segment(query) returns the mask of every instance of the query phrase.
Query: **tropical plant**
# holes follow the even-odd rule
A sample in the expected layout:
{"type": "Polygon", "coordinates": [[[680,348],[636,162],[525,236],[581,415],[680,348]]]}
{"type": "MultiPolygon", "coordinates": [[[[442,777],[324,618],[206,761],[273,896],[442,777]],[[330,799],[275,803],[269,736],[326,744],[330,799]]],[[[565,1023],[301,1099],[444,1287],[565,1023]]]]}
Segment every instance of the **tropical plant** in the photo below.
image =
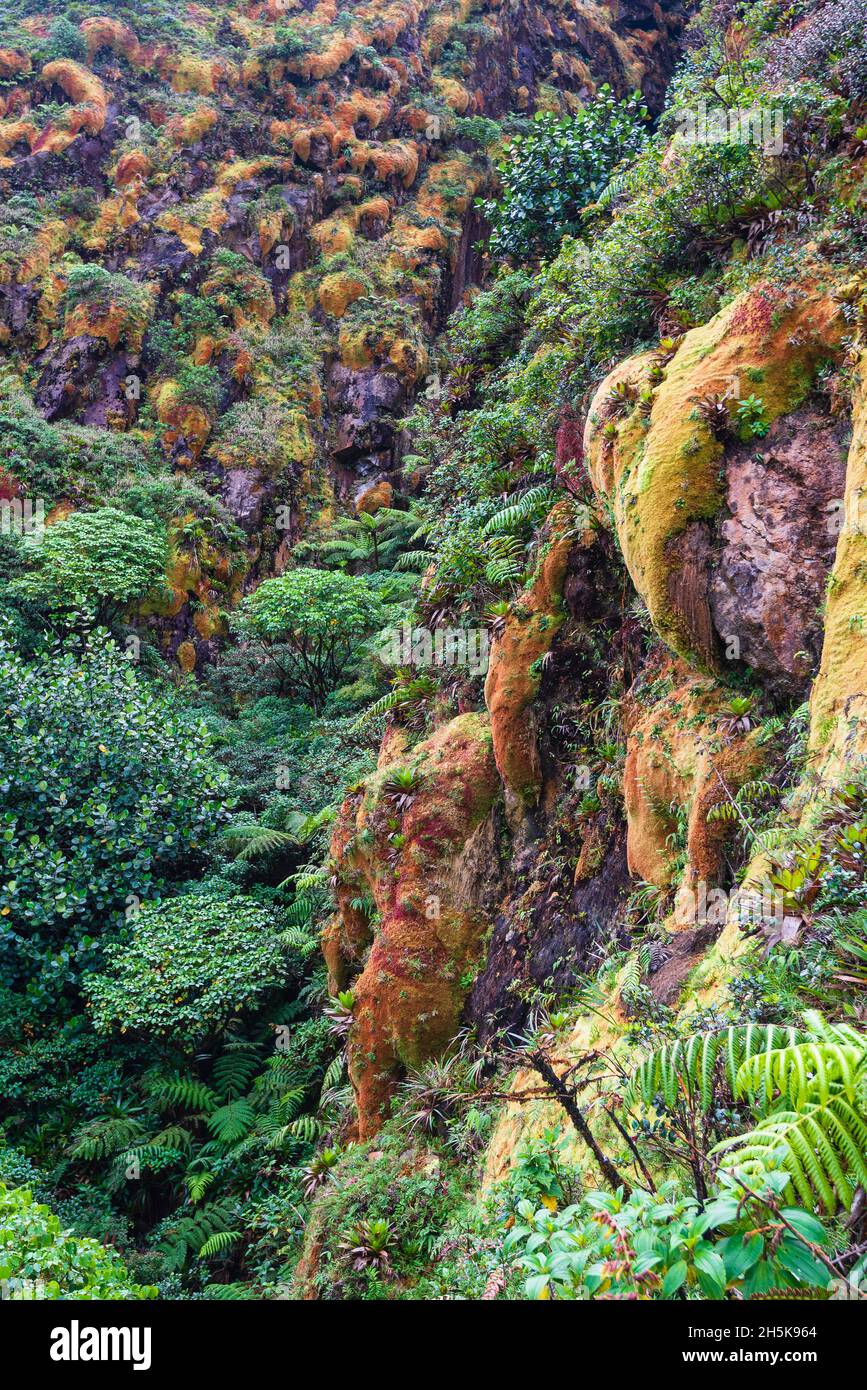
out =
{"type": "MultiPolygon", "coordinates": [[[[105,947],[103,971],[88,978],[86,994],[95,1027],[104,1033],[116,1028],[152,1036],[195,1040],[223,1030],[231,1019],[280,982],[285,970],[284,950],[270,912],[241,895],[225,900],[189,894],[156,904],[141,904],[127,935],[105,947]]],[[[232,1118],[227,1110],[225,1124],[232,1118]]]]}
{"type": "Polygon", "coordinates": [[[225,778],[210,759],[210,741],[201,724],[183,713],[175,694],[145,678],[103,632],[95,631],[82,642],[69,642],[28,663],[0,632],[0,700],[7,720],[0,785],[0,913],[6,926],[0,937],[6,982],[27,981],[35,1001],[46,988],[51,1000],[66,981],[98,963],[97,941],[104,932],[119,928],[145,897],[162,894],[168,882],[196,865],[209,835],[225,816],[225,778]]]}
{"type": "Polygon", "coordinates": [[[524,1200],[518,1204],[517,1219],[505,1242],[525,1272],[526,1296],[536,1299],[612,1298],[667,1299],[694,1296],[720,1300],[735,1289],[741,1297],[764,1296],[771,1290],[797,1289],[828,1290],[831,1275],[817,1253],[829,1238],[821,1223],[811,1213],[795,1208],[780,1209],[777,1199],[787,1179],[771,1173],[753,1188],[745,1189],[734,1175],[724,1175],[719,1195],[702,1209],[695,1197],[685,1196],[671,1180],[654,1192],[636,1190],[625,1200],[623,1192],[588,1192],[581,1202],[558,1211],[524,1200]]]}
{"type": "Polygon", "coordinates": [[[117,1253],[94,1239],[77,1237],[63,1227],[60,1218],[46,1206],[35,1202],[27,1188],[9,1188],[0,1182],[0,1275],[5,1297],[14,1300],[145,1300],[157,1297],[157,1288],[133,1282],[117,1253]]]}
{"type": "Polygon", "coordinates": [[[561,118],[548,112],[538,112],[526,132],[515,136],[499,166],[503,189],[500,199],[483,201],[484,212],[492,225],[491,250],[496,255],[523,258],[555,250],[564,235],[580,230],[582,210],[603,192],[616,166],[643,147],[648,113],[638,94],[619,102],[607,84],[601,85],[596,96],[574,117],[561,118]]]}
{"type": "Polygon", "coordinates": [[[165,524],[130,515],[110,506],[74,513],[41,531],[35,531],[24,537],[24,556],[32,568],[11,584],[12,591],[32,601],[52,609],[81,609],[91,611],[101,624],[111,620],[133,601],[143,599],[163,582],[169,553],[165,524]]]}
{"type": "Polygon", "coordinates": [[[382,602],[364,577],[317,569],[299,568],[276,578],[264,580],[254,592],[245,599],[236,626],[241,635],[261,638],[272,661],[279,666],[291,687],[308,700],[318,714],[329,692],[335,688],[349,667],[360,659],[362,640],[383,622],[382,602]]]}
{"type": "Polygon", "coordinates": [[[630,1095],[640,1094],[649,1105],[657,1095],[665,1106],[674,1107],[682,1097],[693,1098],[705,1111],[710,1107],[721,1072],[732,1097],[753,1104],[759,1118],[749,1131],[725,1139],[713,1150],[725,1167],[739,1166],[747,1173],[779,1163],[790,1190],[808,1207],[818,1202],[832,1215],[839,1205],[849,1208],[856,1187],[867,1184],[867,1040],[848,1024],[829,1024],[816,1011],[806,1011],[803,1031],[774,1025],[732,1025],[723,1031],[708,1031],[667,1043],[647,1056],[632,1077],[630,1095]]]}

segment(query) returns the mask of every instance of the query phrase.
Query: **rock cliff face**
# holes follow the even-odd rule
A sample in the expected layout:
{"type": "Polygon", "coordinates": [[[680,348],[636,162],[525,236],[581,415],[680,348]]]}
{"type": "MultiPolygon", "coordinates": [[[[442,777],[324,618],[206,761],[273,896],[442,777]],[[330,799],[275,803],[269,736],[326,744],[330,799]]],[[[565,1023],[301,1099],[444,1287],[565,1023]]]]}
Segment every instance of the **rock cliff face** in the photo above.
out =
{"type": "MultiPolygon", "coordinates": [[[[240,3],[190,7],[174,39],[166,38],[167,7],[125,22],[109,13],[81,19],[73,56],[41,64],[30,56],[51,35],[53,9],[8,21],[0,109],[0,190],[13,207],[0,244],[0,337],[12,362],[29,368],[33,403],[43,420],[124,435],[132,459],[157,439],[170,465],[196,480],[240,528],[233,551],[198,555],[191,583],[171,581],[175,598],[151,622],[184,669],[199,669],[216,653],[225,612],[245,589],[285,566],[287,545],[374,488],[403,491],[400,423],[418,390],[436,383],[430,356],[434,336],[480,271],[479,218],[472,199],[490,185],[491,163],[471,119],[546,105],[567,110],[604,80],[621,92],[638,85],[657,104],[676,53],[681,7],[436,3],[302,4],[240,3]],[[165,330],[174,322],[182,340],[168,345],[165,330]]],[[[51,503],[85,501],[75,476],[57,479],[51,503]]]]}

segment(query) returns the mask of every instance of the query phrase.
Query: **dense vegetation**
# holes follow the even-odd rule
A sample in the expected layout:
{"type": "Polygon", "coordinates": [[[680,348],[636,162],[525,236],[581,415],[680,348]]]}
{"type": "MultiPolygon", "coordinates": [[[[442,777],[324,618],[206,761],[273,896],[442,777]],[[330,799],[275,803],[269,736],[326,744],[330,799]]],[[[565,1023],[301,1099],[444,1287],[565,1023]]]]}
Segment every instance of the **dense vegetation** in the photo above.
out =
{"type": "MultiPolygon", "coordinates": [[[[713,668],[637,580],[631,536],[653,526],[594,474],[581,437],[600,383],[628,356],[644,365],[607,387],[595,428],[606,461],[629,439],[649,440],[654,401],[684,340],[761,289],[776,329],[810,284],[840,305],[842,334],[789,374],[783,407],[758,366],[733,396],[704,390],[690,400],[690,421],[712,457],[760,451],[777,417],[803,407],[849,432],[867,326],[867,14],[862,1],[703,3],[658,111],[621,79],[577,100],[567,81],[494,122],[469,103],[476,53],[491,41],[490,15],[457,26],[406,109],[436,123],[448,155],[408,214],[381,192],[413,187],[417,123],[367,147],[406,51],[350,7],[336,16],[189,29],[167,4],[110,9],[143,43],[181,44],[189,66],[166,94],[126,41],[87,47],[92,5],[53,5],[50,25],[17,0],[0,28],[0,148],[27,163],[46,128],[64,136],[49,158],[69,158],[69,102],[25,103],[6,46],[33,67],[68,60],[137,84],[137,130],[111,152],[177,181],[182,149],[221,171],[222,185],[192,176],[159,228],[198,259],[169,274],[120,255],[124,197],[107,212],[91,188],[17,185],[0,214],[0,272],[46,244],[54,268],[35,324],[0,339],[0,498],[39,497],[49,520],[0,533],[0,1097],[0,1273],[14,1297],[109,1298],[746,1298],[793,1292],[819,1299],[867,1273],[867,908],[867,771],[859,754],[823,780],[807,702],[818,662],[808,649],[802,678],[773,679],[746,658],[713,668]],[[257,103],[288,83],[309,102],[345,44],[363,100],[365,154],[328,146],[346,176],[309,236],[273,181],[257,185],[257,103]],[[399,962],[387,1066],[360,981],[371,958],[386,977],[398,953],[386,919],[438,921],[449,868],[485,824],[500,886],[471,950],[459,912],[447,917],[448,959],[412,947],[399,962]],[[738,888],[760,879],[783,913],[698,945],[673,993],[653,989],[677,949],[680,894],[695,887],[695,844],[713,847],[730,927],[738,888]],[[499,747],[490,797],[473,740],[487,695],[470,643],[530,656],[507,690],[515,708],[536,702],[539,758],[512,777],[499,747]],[[653,879],[636,870],[580,910],[567,945],[554,932],[574,894],[626,840],[629,776],[644,792],[663,870],[653,879]],[[103,419],[80,382],[52,395],[51,372],[70,342],[110,343],[129,385],[103,419]],[[783,144],[683,141],[684,117],[709,104],[782,112],[783,144]],[[387,446],[367,396],[347,429],[334,366],[402,384],[387,446]],[[466,219],[482,284],[464,287],[441,333],[435,318],[466,219]],[[251,104],[221,111],[201,63],[250,64],[251,104]],[[496,993],[496,913],[530,946],[505,988],[496,993]],[[455,660],[390,653],[395,633],[448,634],[455,660]],[[653,744],[676,771],[680,798],[626,770],[653,744]],[[701,755],[723,771],[700,816],[683,788],[701,755]],[[370,1118],[357,1101],[372,1072],[389,1078],[370,1118]],[[677,739],[694,736],[700,749],[685,773],[677,739]],[[557,596],[544,589],[561,548],[564,558],[557,596]],[[291,247],[283,281],[266,258],[291,247]]],[[[272,132],[278,154],[320,177],[308,126],[272,132]]],[[[685,490],[656,504],[675,518],[694,501],[685,490]]],[[[854,610],[843,625],[855,642],[864,618],[854,610]]]]}

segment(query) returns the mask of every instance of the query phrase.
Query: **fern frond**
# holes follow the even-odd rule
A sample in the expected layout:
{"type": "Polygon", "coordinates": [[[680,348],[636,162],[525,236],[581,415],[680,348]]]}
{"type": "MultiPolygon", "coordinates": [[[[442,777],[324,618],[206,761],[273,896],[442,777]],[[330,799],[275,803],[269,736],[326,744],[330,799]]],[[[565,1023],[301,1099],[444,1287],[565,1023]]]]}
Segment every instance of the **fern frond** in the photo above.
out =
{"type": "Polygon", "coordinates": [[[171,1076],[152,1075],[146,1079],[147,1090],[160,1107],[179,1108],[198,1113],[208,1114],[218,1104],[218,1099],[214,1092],[198,1079],[177,1073],[171,1076]]]}
{"type": "Polygon", "coordinates": [[[338,1085],[344,1071],[345,1063],[345,1057],[343,1053],[339,1053],[332,1060],[327,1067],[322,1080],[321,1091],[323,1093],[338,1085]]]}
{"type": "Polygon", "coordinates": [[[525,490],[516,501],[511,503],[489,519],[481,531],[484,536],[490,536],[496,533],[511,531],[545,513],[557,499],[557,494],[546,484],[525,490]]]}
{"type": "Polygon", "coordinates": [[[797,1042],[803,1036],[794,1029],[773,1025],[733,1025],[722,1031],[697,1033],[687,1041],[677,1039],[650,1053],[634,1072],[630,1082],[629,1095],[633,1099],[637,1090],[646,1104],[660,1091],[666,1106],[674,1107],[681,1095],[699,1095],[703,1108],[708,1108],[712,1098],[714,1072],[718,1059],[730,1090],[735,1094],[738,1071],[742,1064],[772,1049],[797,1042]]]}
{"type": "Polygon", "coordinates": [[[234,826],[224,832],[223,838],[228,848],[235,851],[239,860],[248,860],[261,856],[271,854],[277,850],[297,844],[295,835],[289,832],[253,824],[234,826]]]}
{"type": "Polygon", "coordinates": [[[257,1049],[252,1049],[248,1043],[244,1043],[237,1047],[229,1044],[215,1062],[213,1070],[214,1087],[221,1098],[231,1100],[236,1099],[248,1089],[254,1074],[261,1064],[257,1049]]]}
{"type": "Polygon", "coordinates": [[[215,1110],[208,1117],[208,1126],[211,1132],[220,1143],[229,1145],[234,1144],[245,1137],[254,1123],[255,1115],[252,1107],[246,1099],[241,1098],[231,1101],[215,1110]]]}
{"type": "Polygon", "coordinates": [[[424,570],[430,564],[434,557],[431,552],[421,549],[403,551],[393,563],[392,568],[398,571],[417,571],[424,570]]]}
{"type": "Polygon", "coordinates": [[[767,1050],[761,1055],[752,1057],[741,1065],[736,1076],[735,1094],[767,1105],[776,1091],[787,1097],[793,1108],[800,1109],[809,1101],[828,1102],[833,1085],[840,1084],[849,1101],[854,1101],[857,1071],[865,1056],[864,1049],[825,1041],[802,1043],[781,1049],[767,1050]]]}
{"type": "Polygon", "coordinates": [[[867,1186],[867,1123],[845,1096],[836,1093],[825,1103],[809,1104],[801,1110],[777,1111],[761,1120],[751,1131],[724,1141],[714,1149],[713,1154],[725,1154],[725,1166],[743,1167],[747,1172],[778,1163],[787,1174],[800,1202],[809,1209],[818,1201],[830,1215],[840,1206],[850,1208],[856,1186],[867,1186]]]}
{"type": "Polygon", "coordinates": [[[206,1191],[214,1181],[215,1175],[209,1171],[187,1173],[184,1180],[190,1200],[195,1204],[200,1202],[206,1191]]]}
{"type": "Polygon", "coordinates": [[[208,1258],[216,1254],[223,1254],[242,1238],[242,1233],[234,1230],[217,1231],[205,1241],[198,1252],[200,1258],[208,1258]]]}

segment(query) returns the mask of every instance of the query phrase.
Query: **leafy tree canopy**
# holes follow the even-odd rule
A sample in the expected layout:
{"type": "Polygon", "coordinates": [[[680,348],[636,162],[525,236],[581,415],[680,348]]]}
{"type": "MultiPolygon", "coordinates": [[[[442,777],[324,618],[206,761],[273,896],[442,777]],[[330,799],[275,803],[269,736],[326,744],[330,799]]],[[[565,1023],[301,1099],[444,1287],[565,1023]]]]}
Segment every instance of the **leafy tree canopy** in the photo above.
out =
{"type": "Polygon", "coordinates": [[[494,255],[524,258],[557,250],[564,235],[577,233],[581,225],[580,211],[600,196],[617,164],[638,152],[646,142],[644,124],[649,116],[638,92],[625,101],[618,101],[606,83],[594,99],[574,117],[563,118],[549,112],[537,112],[526,133],[515,136],[498,167],[504,189],[499,200],[486,200],[481,204],[493,227],[489,246],[494,255]]]}
{"type": "Polygon", "coordinates": [[[41,531],[36,530],[26,536],[23,550],[34,568],[15,582],[15,591],[30,599],[60,609],[83,608],[97,612],[101,618],[152,591],[164,576],[168,555],[167,531],[162,523],[131,516],[112,507],[101,507],[92,511],[76,512],[41,531]]]}
{"type": "Polygon", "coordinates": [[[27,664],[0,631],[0,705],[6,712],[3,758],[0,767],[0,959],[6,980],[31,977],[31,992],[61,983],[86,961],[94,947],[93,936],[123,921],[125,907],[138,896],[151,896],[197,858],[198,848],[221,818],[224,777],[210,761],[208,739],[203,727],[183,714],[175,696],[140,676],[104,632],[96,631],[82,644],[68,643],[27,664]],[[34,976],[46,972],[38,989],[34,976]]]}
{"type": "Polygon", "coordinates": [[[222,1031],[236,1013],[252,1004],[263,991],[278,984],[285,975],[285,952],[270,912],[251,899],[240,895],[226,900],[190,894],[156,904],[144,904],[134,918],[130,937],[110,943],[105,949],[106,973],[89,977],[86,991],[96,1028],[104,1033],[115,1027],[184,1040],[202,1039],[214,1031],[222,1031]]]}
{"type": "Polygon", "coordinates": [[[240,631],[283,646],[283,655],[274,659],[283,661],[286,677],[319,713],[328,693],[337,686],[342,675],[361,655],[361,643],[383,620],[383,604],[367,577],[310,568],[299,568],[279,577],[266,580],[244,602],[238,626],[240,631]]]}

